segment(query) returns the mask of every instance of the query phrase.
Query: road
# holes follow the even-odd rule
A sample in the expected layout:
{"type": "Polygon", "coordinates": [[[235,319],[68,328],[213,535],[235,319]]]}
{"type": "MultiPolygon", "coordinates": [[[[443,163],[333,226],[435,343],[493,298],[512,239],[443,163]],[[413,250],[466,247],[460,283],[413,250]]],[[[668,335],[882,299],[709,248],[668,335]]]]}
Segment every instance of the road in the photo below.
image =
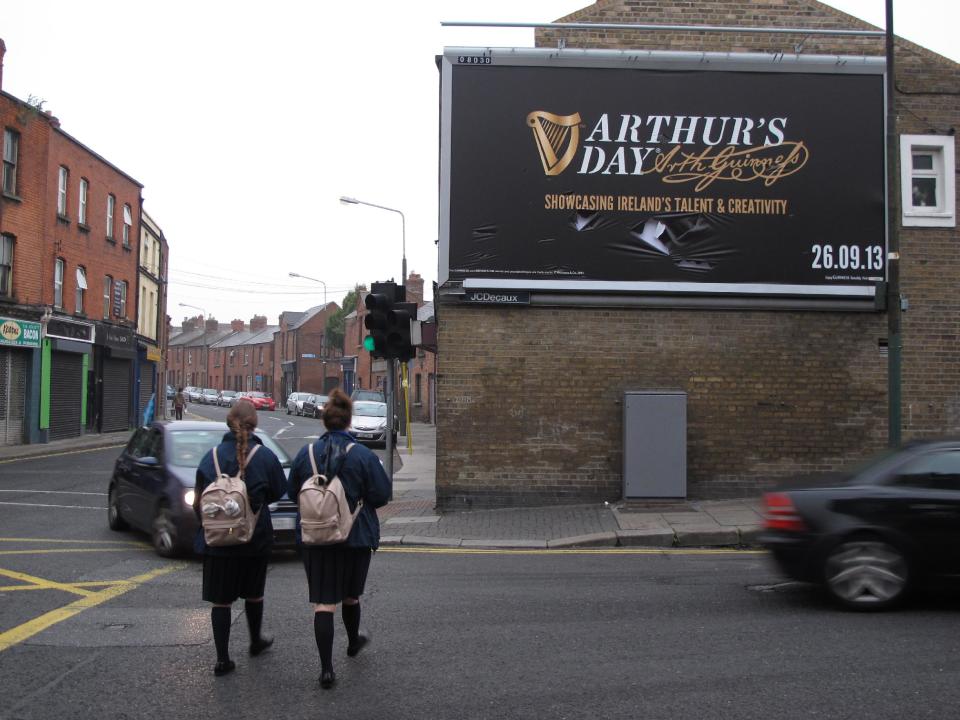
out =
{"type": "Polygon", "coordinates": [[[363,623],[373,636],[373,645],[356,659],[345,658],[345,637],[338,622],[335,652],[339,682],[334,691],[321,691],[304,576],[295,554],[276,555],[268,576],[265,628],[278,636],[274,650],[257,659],[247,657],[242,603],[236,606],[231,647],[238,671],[224,678],[214,678],[208,607],[200,601],[200,565],[196,560],[166,561],[153,555],[144,536],[107,530],[105,485],[116,450],[100,450],[0,464],[0,688],[0,718],[350,717],[355,718],[952,718],[960,696],[960,651],[956,640],[957,598],[926,598],[902,612],[858,615],[836,610],[806,586],[782,583],[764,554],[743,552],[594,550],[520,552],[390,548],[375,556],[363,608],[363,623]]]}

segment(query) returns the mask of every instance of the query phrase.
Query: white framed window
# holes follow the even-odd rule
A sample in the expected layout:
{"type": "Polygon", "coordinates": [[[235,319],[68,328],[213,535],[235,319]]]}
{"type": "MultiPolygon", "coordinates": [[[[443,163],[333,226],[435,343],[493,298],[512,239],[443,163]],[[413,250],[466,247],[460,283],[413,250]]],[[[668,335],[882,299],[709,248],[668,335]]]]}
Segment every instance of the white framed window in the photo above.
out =
{"type": "Polygon", "coordinates": [[[65,263],[63,259],[57,257],[55,264],[54,287],[54,307],[58,309],[63,309],[63,290],[65,263]]]}
{"type": "Polygon", "coordinates": [[[17,183],[17,170],[19,150],[20,133],[10,129],[4,129],[3,162],[2,192],[12,195],[16,195],[17,183]]]}
{"type": "Polygon", "coordinates": [[[130,243],[130,232],[132,224],[132,215],[130,206],[126,204],[123,207],[123,232],[122,239],[123,245],[129,247],[130,243]]]}
{"type": "Polygon", "coordinates": [[[75,313],[84,313],[84,296],[87,289],[86,272],[84,267],[78,265],[76,272],[76,294],[75,313]]]}
{"type": "Polygon", "coordinates": [[[0,238],[0,295],[8,297],[12,295],[12,278],[14,243],[14,237],[11,235],[2,235],[0,238]]]}
{"type": "Polygon", "coordinates": [[[89,186],[89,181],[85,178],[81,178],[79,192],[78,221],[81,225],[86,225],[87,221],[87,201],[89,186]]]}
{"type": "Polygon", "coordinates": [[[109,240],[114,238],[114,224],[116,197],[110,193],[107,198],[106,230],[106,236],[109,240]]]}
{"type": "Polygon", "coordinates": [[[950,136],[930,135],[901,135],[900,145],[902,221],[903,226],[934,227],[956,227],[955,168],[954,138],[950,136]]]}
{"type": "Polygon", "coordinates": [[[125,318],[127,314],[127,281],[118,281],[119,291],[119,308],[117,314],[120,318],[125,318]]]}
{"type": "Polygon", "coordinates": [[[104,319],[108,319],[110,316],[110,311],[112,298],[113,284],[113,278],[109,275],[104,275],[103,292],[103,315],[104,319]]]}
{"type": "Polygon", "coordinates": [[[58,191],[57,212],[60,217],[67,217],[67,208],[69,172],[66,167],[60,165],[58,179],[58,191]]]}

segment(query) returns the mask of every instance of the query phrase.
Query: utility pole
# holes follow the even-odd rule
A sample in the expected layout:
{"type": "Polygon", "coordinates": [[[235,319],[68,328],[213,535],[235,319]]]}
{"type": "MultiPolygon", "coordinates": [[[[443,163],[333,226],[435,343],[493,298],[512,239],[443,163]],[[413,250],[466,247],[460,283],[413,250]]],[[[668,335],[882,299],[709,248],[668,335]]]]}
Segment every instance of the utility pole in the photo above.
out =
{"type": "Polygon", "coordinates": [[[895,448],[901,444],[901,382],[902,360],[900,274],[900,246],[899,239],[900,203],[899,152],[896,122],[895,71],[893,17],[893,0],[886,0],[886,74],[888,202],[887,304],[888,338],[888,445],[895,448]]]}

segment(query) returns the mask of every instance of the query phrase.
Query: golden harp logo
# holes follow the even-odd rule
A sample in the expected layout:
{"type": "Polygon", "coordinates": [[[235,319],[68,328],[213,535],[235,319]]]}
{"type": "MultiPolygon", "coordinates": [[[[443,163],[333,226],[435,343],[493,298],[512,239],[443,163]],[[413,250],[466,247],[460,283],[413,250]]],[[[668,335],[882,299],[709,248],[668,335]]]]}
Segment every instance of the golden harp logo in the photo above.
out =
{"type": "Polygon", "coordinates": [[[546,176],[556,176],[564,171],[574,157],[579,145],[579,125],[581,121],[579,113],[563,116],[539,110],[528,114],[526,122],[532,129],[546,176]]]}

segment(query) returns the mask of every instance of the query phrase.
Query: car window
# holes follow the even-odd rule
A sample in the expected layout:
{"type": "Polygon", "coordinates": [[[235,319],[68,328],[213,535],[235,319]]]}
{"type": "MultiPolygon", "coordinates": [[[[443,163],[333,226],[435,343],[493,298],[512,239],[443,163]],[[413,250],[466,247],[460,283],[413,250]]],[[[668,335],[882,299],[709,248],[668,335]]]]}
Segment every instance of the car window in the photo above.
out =
{"type": "Polygon", "coordinates": [[[953,450],[927,453],[908,462],[897,471],[894,483],[898,485],[923,488],[960,491],[960,451],[953,450]]]}
{"type": "Polygon", "coordinates": [[[353,411],[353,415],[359,416],[386,417],[386,404],[367,402],[359,402],[354,404],[353,411]]]}
{"type": "MultiPolygon", "coordinates": [[[[171,432],[171,456],[169,460],[169,464],[181,467],[196,468],[206,453],[212,448],[218,445],[227,429],[225,425],[221,428],[182,430],[171,432]]],[[[284,467],[290,467],[291,461],[286,452],[268,435],[258,432],[257,436],[262,440],[264,445],[274,452],[284,467]]]]}
{"type": "Polygon", "coordinates": [[[144,457],[153,457],[159,460],[162,460],[163,435],[159,429],[154,428],[150,430],[145,439],[143,447],[144,457]]]}
{"type": "Polygon", "coordinates": [[[136,458],[143,457],[149,435],[149,428],[138,428],[134,433],[129,442],[126,451],[130,456],[136,458]]]}

